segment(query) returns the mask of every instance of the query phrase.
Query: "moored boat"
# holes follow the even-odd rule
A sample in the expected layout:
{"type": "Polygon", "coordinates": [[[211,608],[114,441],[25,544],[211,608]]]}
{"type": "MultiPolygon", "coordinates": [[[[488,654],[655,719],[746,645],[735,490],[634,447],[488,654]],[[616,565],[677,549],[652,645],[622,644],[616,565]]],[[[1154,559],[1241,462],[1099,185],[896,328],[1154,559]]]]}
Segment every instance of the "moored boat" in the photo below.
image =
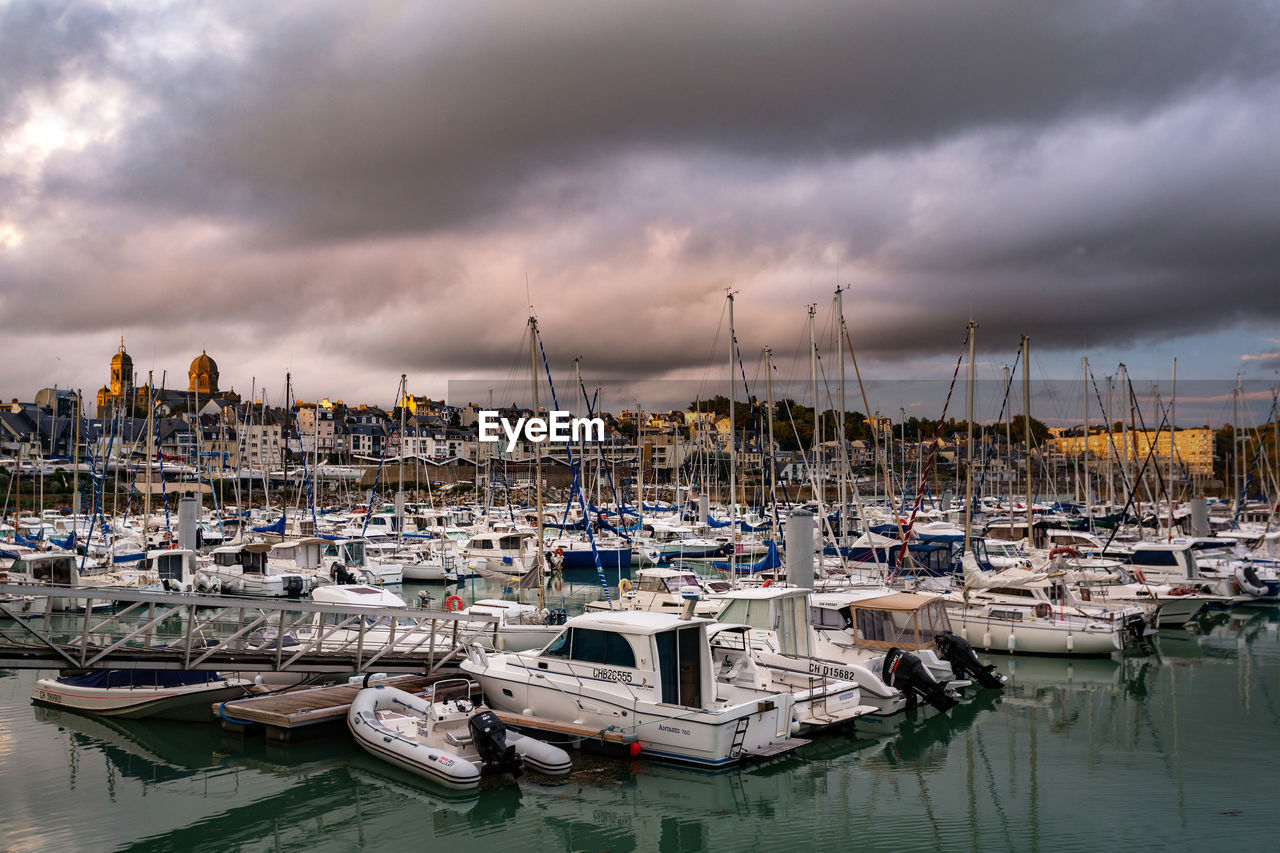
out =
{"type": "Polygon", "coordinates": [[[572,767],[569,755],[557,747],[507,728],[492,711],[471,701],[471,682],[463,678],[436,683],[426,697],[417,696],[387,685],[376,685],[360,691],[348,709],[348,727],[358,744],[372,755],[456,791],[477,788],[484,772],[506,773],[517,779],[526,766],[546,775],[565,775],[572,767]],[[436,697],[440,689],[447,686],[461,689],[450,698],[436,697]]]}
{"type": "Polygon", "coordinates": [[[57,677],[38,680],[32,697],[34,701],[89,713],[127,718],[154,717],[172,719],[209,720],[211,704],[243,695],[253,683],[249,680],[225,676],[213,671],[153,670],[136,669],[132,670],[98,670],[65,672],[57,677]]]}

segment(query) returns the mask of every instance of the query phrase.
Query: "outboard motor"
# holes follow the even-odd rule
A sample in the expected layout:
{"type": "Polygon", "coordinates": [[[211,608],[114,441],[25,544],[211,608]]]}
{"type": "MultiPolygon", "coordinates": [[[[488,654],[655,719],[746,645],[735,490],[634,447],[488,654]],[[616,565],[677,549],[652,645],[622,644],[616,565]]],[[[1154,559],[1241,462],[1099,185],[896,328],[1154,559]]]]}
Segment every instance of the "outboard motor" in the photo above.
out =
{"type": "Polygon", "coordinates": [[[285,578],[284,583],[284,587],[287,597],[296,599],[301,597],[303,592],[303,577],[294,575],[285,578]]]}
{"type": "Polygon", "coordinates": [[[1002,688],[1008,679],[992,665],[982,665],[971,645],[967,640],[951,632],[944,632],[934,636],[939,656],[950,664],[957,678],[968,678],[987,688],[1002,688]]]}
{"type": "Polygon", "coordinates": [[[923,699],[939,711],[948,711],[959,703],[947,690],[932,677],[918,656],[893,647],[886,654],[882,668],[882,679],[889,685],[899,690],[906,695],[909,707],[915,707],[918,698],[923,699]]]}
{"type": "Polygon", "coordinates": [[[522,772],[522,760],[517,754],[514,746],[507,746],[505,724],[491,711],[486,710],[474,714],[468,721],[468,727],[486,770],[502,772],[510,772],[513,777],[518,778],[522,772]]]}
{"type": "Polygon", "coordinates": [[[335,561],[330,568],[330,577],[337,585],[350,585],[358,582],[356,576],[350,572],[344,563],[335,561]]]}

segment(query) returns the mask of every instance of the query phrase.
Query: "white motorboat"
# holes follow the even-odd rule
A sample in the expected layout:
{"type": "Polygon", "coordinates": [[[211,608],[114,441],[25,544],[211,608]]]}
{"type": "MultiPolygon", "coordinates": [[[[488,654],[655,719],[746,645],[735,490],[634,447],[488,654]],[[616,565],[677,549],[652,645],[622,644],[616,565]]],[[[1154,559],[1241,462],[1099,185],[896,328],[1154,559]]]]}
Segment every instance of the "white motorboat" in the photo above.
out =
{"type": "Polygon", "coordinates": [[[536,533],[532,531],[510,529],[505,531],[491,530],[475,533],[459,550],[466,569],[475,572],[497,572],[517,577],[523,576],[536,560],[536,533]]]}
{"type": "Polygon", "coordinates": [[[1046,567],[1049,571],[1058,573],[1062,580],[1073,587],[1076,596],[1082,601],[1107,608],[1142,607],[1150,614],[1150,620],[1162,628],[1181,627],[1210,605],[1227,604],[1231,599],[1212,595],[1187,586],[1176,586],[1146,579],[1139,580],[1116,560],[1080,557],[1070,548],[1061,547],[1050,553],[1054,555],[1046,567]]]}
{"type": "MultiPolygon", "coordinates": [[[[34,551],[26,550],[7,569],[10,581],[51,587],[51,593],[58,588],[142,588],[156,583],[155,578],[142,571],[129,569],[118,571],[95,570],[82,572],[80,566],[86,559],[67,551],[34,551]]],[[[55,612],[64,611],[83,610],[89,600],[93,609],[104,609],[113,606],[112,602],[87,599],[83,594],[50,594],[45,606],[55,612]]]]}
{"type": "Polygon", "coordinates": [[[1225,550],[1231,543],[1212,540],[1199,540],[1178,537],[1164,542],[1139,542],[1134,545],[1129,559],[1132,573],[1146,582],[1165,583],[1219,597],[1228,605],[1244,604],[1265,597],[1267,589],[1247,562],[1234,560],[1225,550]]]}
{"type": "Polygon", "coordinates": [[[1105,608],[1084,601],[1072,594],[1068,585],[1041,573],[1012,568],[996,572],[982,573],[973,552],[963,555],[965,590],[943,596],[951,623],[957,634],[977,649],[1024,654],[1085,655],[1105,655],[1142,645],[1147,629],[1147,617],[1141,607],[1105,608]]]}
{"type": "Polygon", "coordinates": [[[690,587],[701,589],[702,593],[696,605],[695,615],[714,618],[724,604],[723,599],[709,589],[708,584],[694,572],[685,569],[667,568],[645,568],[634,571],[635,581],[623,579],[620,585],[621,594],[615,602],[593,601],[586,603],[586,609],[594,611],[625,610],[638,610],[679,614],[686,604],[681,591],[690,587]]]}
{"type": "Polygon", "coordinates": [[[564,750],[507,728],[491,710],[471,703],[470,680],[454,679],[435,684],[425,699],[387,685],[375,685],[361,690],[348,708],[348,727],[358,744],[371,755],[454,790],[476,789],[484,772],[505,773],[517,779],[526,767],[554,777],[571,771],[570,757],[564,750]],[[461,686],[461,694],[450,698],[437,698],[438,689],[447,685],[461,686]]]}
{"type": "MultiPolygon", "coordinates": [[[[466,614],[491,617],[496,616],[499,620],[495,639],[492,643],[495,650],[506,652],[521,652],[542,648],[563,629],[564,614],[561,610],[559,623],[554,620],[550,611],[540,610],[533,605],[499,599],[482,599],[459,611],[466,614]]],[[[489,643],[490,637],[485,637],[485,643],[489,643]]]]}
{"type": "Polygon", "coordinates": [[[322,559],[330,560],[328,576],[330,581],[339,582],[338,576],[340,571],[344,571],[361,582],[373,585],[396,585],[402,583],[405,576],[403,561],[371,555],[372,543],[355,539],[330,540],[323,547],[322,559]]]}
{"type": "Polygon", "coordinates": [[[148,551],[146,557],[146,572],[156,577],[165,590],[173,592],[220,594],[222,587],[222,580],[199,567],[195,552],[191,550],[174,548],[148,551]]]}
{"type": "Polygon", "coordinates": [[[810,601],[810,613],[815,633],[816,646],[824,656],[844,660],[861,660],[874,671],[882,671],[887,652],[895,648],[916,655],[934,679],[956,690],[964,689],[969,683],[996,690],[1005,684],[1005,679],[994,666],[981,664],[967,641],[954,634],[944,604],[933,596],[882,589],[864,589],[812,594],[810,601]]]}
{"type": "MultiPolygon", "coordinates": [[[[861,702],[870,706],[868,717],[882,721],[923,703],[938,711],[948,711],[957,704],[956,691],[970,685],[969,680],[956,677],[950,664],[937,655],[930,644],[916,643],[917,652],[908,652],[888,641],[872,653],[846,642],[838,643],[819,635],[810,622],[810,592],[804,588],[764,587],[731,591],[717,620],[723,624],[748,626],[741,639],[729,633],[716,633],[712,641],[713,647],[740,648],[744,640],[756,662],[773,670],[790,672],[803,677],[829,677],[853,681],[861,690],[861,702]]],[[[937,611],[945,628],[945,614],[939,605],[937,611]]]]}
{"type": "Polygon", "coordinates": [[[223,546],[212,551],[209,556],[209,562],[205,568],[206,573],[220,580],[223,592],[252,596],[297,598],[311,590],[315,580],[312,576],[295,571],[287,571],[268,563],[267,556],[273,546],[265,543],[247,543],[223,546]]]}
{"type": "Polygon", "coordinates": [[[793,694],[740,686],[717,679],[708,634],[709,620],[637,611],[586,614],[569,619],[561,633],[541,651],[488,655],[475,644],[460,668],[479,680],[491,705],[501,710],[634,734],[641,755],[712,767],[727,766],[751,756],[783,753],[804,741],[792,738],[793,694]]]}
{"type": "MultiPolygon", "coordinates": [[[[295,629],[296,639],[303,644],[318,641],[323,650],[351,650],[357,642],[370,649],[392,644],[396,651],[426,653],[433,648],[440,649],[452,647],[454,640],[452,625],[442,623],[435,626],[435,640],[432,644],[432,619],[425,615],[421,618],[393,618],[382,611],[407,608],[403,599],[384,587],[364,584],[334,585],[318,587],[311,595],[313,602],[349,606],[350,613],[317,614],[311,626],[295,629]]],[[[459,611],[482,619],[457,623],[458,635],[464,639],[469,637],[490,651],[523,651],[543,647],[562,627],[547,622],[547,613],[530,605],[487,598],[459,611]]]]}
{"type": "Polygon", "coordinates": [[[38,702],[90,713],[128,718],[154,717],[172,719],[209,720],[211,704],[243,696],[254,682],[244,679],[225,676],[213,671],[195,671],[131,669],[127,670],[96,670],[64,673],[56,678],[37,680],[32,699],[38,702]]]}

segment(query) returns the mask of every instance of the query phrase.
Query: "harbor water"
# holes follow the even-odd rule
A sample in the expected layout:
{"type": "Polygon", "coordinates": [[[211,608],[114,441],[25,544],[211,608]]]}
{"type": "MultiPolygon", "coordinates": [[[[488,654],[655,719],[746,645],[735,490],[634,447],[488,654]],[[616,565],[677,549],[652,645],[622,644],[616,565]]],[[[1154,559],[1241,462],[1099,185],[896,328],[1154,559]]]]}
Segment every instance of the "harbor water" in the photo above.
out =
{"type": "Polygon", "coordinates": [[[970,850],[1067,851],[1190,849],[1275,850],[1280,769],[1280,619],[1275,608],[1241,608],[1156,637],[1152,653],[1118,660],[989,657],[1012,681],[1003,692],[983,692],[942,717],[906,719],[891,731],[820,737],[778,762],[711,774],[645,761],[618,761],[575,755],[576,771],[561,783],[526,776],[519,786],[490,787],[461,798],[379,763],[342,736],[296,745],[268,745],[261,736],[226,733],[213,724],[109,720],[31,704],[34,671],[0,671],[0,848],[13,851],[60,850],[322,851],[417,849],[488,850],[970,850]]]}

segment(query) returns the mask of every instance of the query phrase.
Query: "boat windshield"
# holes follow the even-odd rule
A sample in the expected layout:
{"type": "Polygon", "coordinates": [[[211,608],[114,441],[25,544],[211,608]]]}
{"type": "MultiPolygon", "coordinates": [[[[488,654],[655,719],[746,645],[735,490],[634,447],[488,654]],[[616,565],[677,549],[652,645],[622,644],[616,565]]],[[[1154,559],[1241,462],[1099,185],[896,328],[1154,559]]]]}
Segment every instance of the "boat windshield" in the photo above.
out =
{"type": "Polygon", "coordinates": [[[665,583],[667,591],[673,594],[679,595],[682,588],[687,586],[700,587],[697,576],[692,573],[687,573],[679,576],[665,578],[665,583]]]}

